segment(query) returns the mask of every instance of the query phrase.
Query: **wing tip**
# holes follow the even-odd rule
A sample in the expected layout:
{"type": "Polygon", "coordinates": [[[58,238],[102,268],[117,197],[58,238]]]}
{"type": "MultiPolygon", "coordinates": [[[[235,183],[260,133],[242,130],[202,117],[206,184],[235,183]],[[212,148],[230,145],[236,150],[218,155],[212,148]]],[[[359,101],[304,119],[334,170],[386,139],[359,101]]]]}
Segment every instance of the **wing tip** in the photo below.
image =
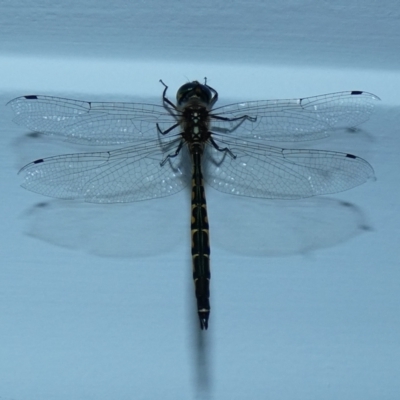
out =
{"type": "Polygon", "coordinates": [[[364,91],[354,90],[350,92],[350,95],[354,96],[365,95],[371,97],[372,99],[380,101],[381,99],[376,95],[372,93],[364,91]]]}

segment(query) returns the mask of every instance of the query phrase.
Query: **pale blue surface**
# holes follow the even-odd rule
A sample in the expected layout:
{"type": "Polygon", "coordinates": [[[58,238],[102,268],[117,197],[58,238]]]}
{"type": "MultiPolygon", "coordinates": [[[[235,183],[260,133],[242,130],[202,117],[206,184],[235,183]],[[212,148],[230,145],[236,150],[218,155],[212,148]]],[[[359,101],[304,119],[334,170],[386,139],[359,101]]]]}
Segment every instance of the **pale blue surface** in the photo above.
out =
{"type": "Polygon", "coordinates": [[[21,6],[17,19],[14,2],[1,6],[2,60],[0,84],[9,91],[1,95],[0,104],[25,93],[48,93],[91,100],[160,100],[161,86],[157,79],[162,78],[171,86],[171,94],[188,79],[201,79],[206,74],[224,101],[305,96],[340,90],[358,89],[370,91],[382,97],[382,105],[360,131],[312,143],[314,148],[351,152],[371,162],[378,180],[338,195],[289,206],[251,199],[240,199],[207,189],[212,245],[212,311],[209,331],[199,334],[191,277],[188,191],[167,198],[121,206],[99,206],[56,201],[20,189],[17,170],[26,163],[40,157],[78,151],[86,148],[26,135],[28,131],[12,123],[10,110],[4,108],[1,117],[0,153],[2,185],[0,295],[0,396],[1,400],[172,399],[396,399],[400,390],[400,336],[399,209],[398,170],[400,110],[386,105],[398,105],[396,71],[399,54],[397,47],[399,24],[392,24],[397,2],[364,2],[359,6],[338,2],[331,6],[316,2],[271,3],[263,8],[249,2],[204,2],[194,9],[172,2],[172,11],[162,13],[166,3],[130,6],[131,2],[70,2],[60,7],[43,1],[21,6]],[[244,65],[252,57],[258,64],[244,65]],[[323,43],[331,50],[320,53],[323,43]],[[123,54],[125,62],[114,60],[123,54]]]}

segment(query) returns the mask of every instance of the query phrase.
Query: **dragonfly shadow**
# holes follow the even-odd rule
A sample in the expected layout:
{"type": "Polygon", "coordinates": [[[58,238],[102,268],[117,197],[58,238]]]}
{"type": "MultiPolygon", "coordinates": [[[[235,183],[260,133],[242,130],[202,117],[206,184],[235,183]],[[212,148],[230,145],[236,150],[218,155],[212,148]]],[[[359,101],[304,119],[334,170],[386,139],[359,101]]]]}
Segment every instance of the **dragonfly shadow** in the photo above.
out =
{"type": "Polygon", "coordinates": [[[370,229],[364,214],[356,205],[331,198],[312,198],[292,201],[255,199],[242,197],[235,199],[235,210],[228,206],[217,209],[210,207],[210,219],[212,223],[212,240],[215,245],[235,253],[251,256],[261,257],[268,256],[287,256],[305,253],[323,248],[332,247],[370,229]]]}
{"type": "MultiPolygon", "coordinates": [[[[337,245],[370,229],[367,219],[363,212],[354,204],[330,198],[314,198],[291,201],[258,199],[238,196],[233,197],[208,189],[211,238],[212,245],[239,254],[258,257],[271,256],[287,256],[304,253],[337,245]]],[[[30,236],[58,246],[106,257],[149,256],[166,253],[189,238],[187,221],[182,214],[182,206],[187,204],[187,194],[185,190],[179,194],[152,201],[144,201],[125,204],[91,204],[73,201],[53,200],[38,203],[25,212],[24,216],[28,221],[25,233],[30,236]]]]}
{"type": "Polygon", "coordinates": [[[102,205],[71,201],[54,200],[38,203],[25,212],[24,216],[28,221],[25,234],[40,240],[62,247],[82,251],[104,257],[117,257],[150,256],[166,253],[189,237],[186,219],[175,217],[182,213],[182,205],[184,201],[179,195],[158,200],[121,204],[102,205]]]}
{"type": "Polygon", "coordinates": [[[193,340],[192,347],[194,362],[194,377],[193,381],[197,396],[198,399],[209,399],[212,393],[212,356],[210,332],[198,329],[198,321],[196,321],[196,329],[193,333],[193,340]]]}

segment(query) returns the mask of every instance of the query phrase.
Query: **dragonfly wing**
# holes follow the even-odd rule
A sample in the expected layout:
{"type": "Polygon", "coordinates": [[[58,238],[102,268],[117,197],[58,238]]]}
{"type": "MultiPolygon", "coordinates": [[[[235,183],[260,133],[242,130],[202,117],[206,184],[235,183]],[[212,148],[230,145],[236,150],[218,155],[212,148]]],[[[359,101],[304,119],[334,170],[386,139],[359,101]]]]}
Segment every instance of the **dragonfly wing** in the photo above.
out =
{"type": "MultiPolygon", "coordinates": [[[[370,164],[361,158],[349,154],[343,153],[319,150],[309,150],[285,149],[264,145],[251,141],[229,140],[229,148],[236,157],[235,159],[225,152],[217,150],[209,144],[206,148],[205,153],[204,175],[207,183],[214,188],[223,192],[236,195],[274,199],[296,199],[344,191],[361,184],[374,176],[374,172],[370,164]]],[[[217,143],[222,147],[227,145],[222,142],[217,143]]]]}
{"type": "Polygon", "coordinates": [[[239,138],[241,137],[274,141],[296,141],[317,139],[327,136],[329,132],[336,128],[353,127],[367,120],[373,111],[374,106],[379,98],[371,93],[359,91],[350,91],[327,94],[299,99],[254,101],[232,104],[214,109],[212,114],[218,117],[229,118],[238,118],[246,115],[250,118],[230,122],[216,119],[212,119],[213,131],[239,138]]]}
{"type": "Polygon", "coordinates": [[[163,131],[177,122],[174,118],[164,107],[158,105],[138,103],[102,102],[89,102],[42,95],[21,96],[8,102],[15,114],[14,122],[23,125],[36,132],[59,136],[70,142],[98,145],[114,145],[150,138],[157,136],[156,122],[163,131]]]}
{"type": "MultiPolygon", "coordinates": [[[[190,179],[186,172],[190,170],[190,161],[186,147],[182,148],[178,156],[169,159],[162,167],[159,163],[169,154],[159,148],[154,150],[155,143],[147,143],[142,145],[128,147],[111,151],[73,154],[51,157],[37,160],[23,167],[20,172],[24,177],[23,188],[48,196],[65,199],[73,199],[80,198],[88,202],[103,203],[130,202],[167,196],[176,193],[185,187],[190,179]]],[[[174,149],[179,144],[175,143],[174,149]]]]}

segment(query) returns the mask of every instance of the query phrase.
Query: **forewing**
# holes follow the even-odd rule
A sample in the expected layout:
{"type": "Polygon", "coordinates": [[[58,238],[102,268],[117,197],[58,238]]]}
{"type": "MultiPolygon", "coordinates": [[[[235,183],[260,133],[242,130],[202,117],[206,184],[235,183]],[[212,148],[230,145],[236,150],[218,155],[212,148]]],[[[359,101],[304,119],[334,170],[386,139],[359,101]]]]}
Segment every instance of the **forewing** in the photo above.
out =
{"type": "Polygon", "coordinates": [[[185,187],[189,181],[188,170],[190,176],[190,163],[187,148],[183,147],[178,156],[171,158],[161,167],[160,163],[171,152],[176,148],[179,142],[175,141],[162,149],[153,142],[149,142],[112,151],[72,154],[52,157],[38,160],[25,166],[20,172],[24,177],[23,188],[48,196],[65,199],[73,199],[80,198],[88,202],[103,203],[130,202],[167,196],[176,193],[185,187]]]}
{"type": "MultiPolygon", "coordinates": [[[[274,199],[296,199],[339,192],[358,186],[374,176],[374,172],[370,164],[361,158],[349,154],[319,150],[309,150],[285,149],[264,145],[251,141],[229,140],[229,148],[236,157],[235,159],[226,152],[215,149],[212,145],[208,145],[205,150],[204,175],[207,183],[214,188],[223,192],[236,195],[274,199]]],[[[224,141],[218,141],[219,146],[224,147],[224,141]]]]}
{"type": "Polygon", "coordinates": [[[176,123],[175,118],[163,107],[158,105],[139,103],[101,102],[89,102],[42,95],[32,95],[19,97],[8,102],[15,114],[14,122],[23,125],[36,132],[59,136],[71,142],[96,145],[112,145],[143,140],[147,138],[152,139],[157,136],[156,122],[163,131],[176,123]]]}
{"type": "Polygon", "coordinates": [[[347,127],[353,127],[367,120],[372,112],[375,104],[380,99],[371,93],[359,91],[347,91],[299,99],[255,101],[232,104],[214,109],[211,113],[217,117],[230,118],[239,118],[238,120],[229,122],[212,118],[212,130],[222,134],[226,134],[238,138],[251,138],[272,141],[296,141],[317,139],[327,136],[328,132],[336,128],[347,127]],[[250,118],[240,118],[246,116],[250,118]]]}

